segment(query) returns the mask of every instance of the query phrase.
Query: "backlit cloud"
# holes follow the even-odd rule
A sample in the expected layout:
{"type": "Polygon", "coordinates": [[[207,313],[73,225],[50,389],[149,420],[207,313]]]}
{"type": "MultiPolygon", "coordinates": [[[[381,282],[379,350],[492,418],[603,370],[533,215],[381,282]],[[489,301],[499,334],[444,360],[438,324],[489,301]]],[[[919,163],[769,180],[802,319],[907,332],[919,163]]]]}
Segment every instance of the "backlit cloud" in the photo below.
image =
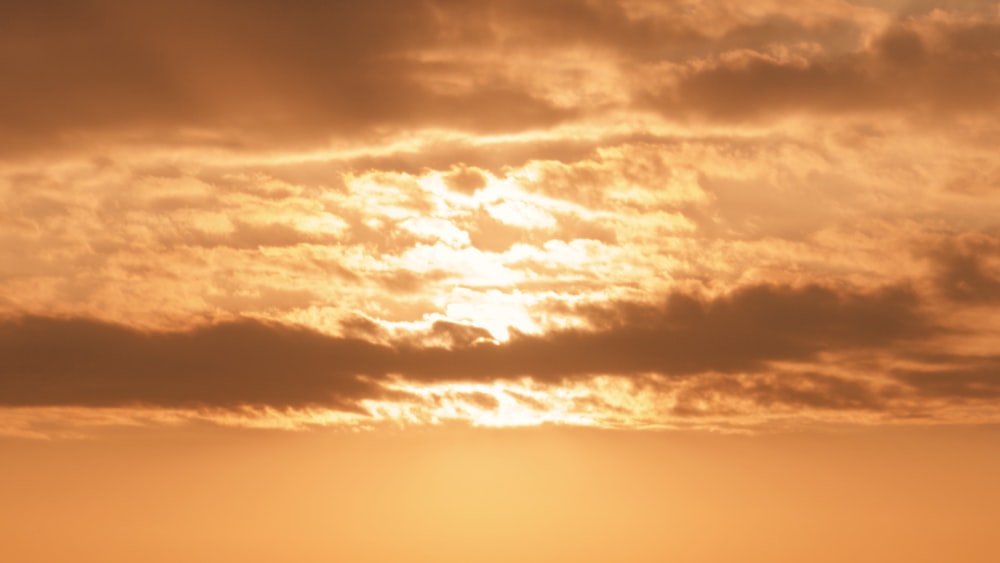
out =
{"type": "Polygon", "coordinates": [[[276,425],[468,422],[486,425],[559,423],[630,427],[743,427],[811,420],[862,423],[928,421],[976,422],[995,419],[997,305],[1000,301],[1000,126],[1000,12],[995,2],[665,2],[596,0],[279,3],[225,1],[154,3],[88,0],[80,2],[8,3],[0,12],[0,250],[0,402],[24,433],[35,414],[85,420],[85,411],[138,420],[209,418],[227,423],[276,425]]]}

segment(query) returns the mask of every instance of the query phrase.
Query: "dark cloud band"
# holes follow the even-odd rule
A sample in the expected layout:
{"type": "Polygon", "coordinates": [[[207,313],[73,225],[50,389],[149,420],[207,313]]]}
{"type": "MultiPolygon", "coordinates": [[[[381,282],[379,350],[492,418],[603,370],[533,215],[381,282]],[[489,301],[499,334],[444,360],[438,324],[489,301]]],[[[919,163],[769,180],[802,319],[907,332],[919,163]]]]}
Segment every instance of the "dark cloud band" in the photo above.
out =
{"type": "MultiPolygon", "coordinates": [[[[677,293],[658,305],[623,303],[579,310],[592,323],[590,329],[563,330],[541,335],[516,334],[503,344],[484,343],[485,330],[439,322],[423,339],[377,344],[358,338],[336,337],[289,326],[248,321],[227,322],[182,332],[144,332],[92,320],[31,317],[5,320],[0,326],[0,404],[11,406],[69,405],[102,406],[137,404],[176,407],[234,407],[245,405],[284,407],[321,406],[350,409],[358,400],[382,396],[381,382],[392,376],[422,382],[481,381],[526,377],[551,383],[600,375],[694,377],[704,373],[739,374],[768,371],[770,361],[811,362],[822,352],[892,351],[895,346],[929,337],[938,331],[921,313],[916,297],[903,287],[871,293],[844,293],[821,287],[753,286],[711,301],[677,293]]],[[[824,387],[856,396],[858,388],[818,378],[824,387]]],[[[797,399],[807,404],[810,395],[799,389],[797,399]]],[[[755,384],[753,393],[775,394],[755,384]]]]}

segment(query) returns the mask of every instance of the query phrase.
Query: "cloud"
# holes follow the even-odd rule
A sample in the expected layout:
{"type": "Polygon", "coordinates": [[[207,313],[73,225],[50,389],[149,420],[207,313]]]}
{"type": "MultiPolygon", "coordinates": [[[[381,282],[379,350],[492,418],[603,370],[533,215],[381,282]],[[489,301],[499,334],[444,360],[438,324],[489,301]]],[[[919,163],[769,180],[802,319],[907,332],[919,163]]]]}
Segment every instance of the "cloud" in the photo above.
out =
{"type": "MultiPolygon", "coordinates": [[[[8,406],[85,406],[153,405],[169,407],[314,406],[349,408],[361,399],[379,397],[379,382],[395,376],[414,381],[488,382],[527,376],[539,381],[582,379],[597,375],[635,375],[694,376],[702,372],[739,373],[766,370],[770,361],[812,361],[822,352],[890,349],[895,344],[927,337],[936,330],[920,313],[913,293],[898,287],[874,293],[842,293],[816,286],[801,288],[756,286],[710,301],[683,294],[672,295],[660,306],[622,303],[583,310],[592,323],[590,330],[562,330],[543,335],[516,334],[508,343],[488,344],[489,333],[477,327],[437,322],[423,341],[403,340],[381,345],[358,338],[328,336],[302,328],[249,321],[232,321],[181,332],[144,332],[91,320],[32,317],[5,320],[0,326],[0,402],[8,406]]],[[[746,388],[756,394],[791,397],[791,391],[757,385],[746,388]]],[[[797,401],[808,404],[810,395],[800,389],[797,401]]],[[[813,378],[826,387],[835,388],[831,381],[813,378]]],[[[861,393],[843,386],[837,393],[861,393]]]]}
{"type": "Polygon", "coordinates": [[[671,118],[693,112],[712,121],[748,121],[780,117],[790,113],[837,114],[873,113],[898,114],[902,112],[927,120],[995,111],[1000,102],[1000,71],[996,53],[1000,45],[1000,22],[978,18],[943,21],[929,18],[898,22],[885,29],[869,43],[854,51],[797,55],[777,54],[756,50],[735,50],[707,60],[693,61],[680,66],[662,89],[645,97],[644,102],[671,118]]]}
{"type": "Polygon", "coordinates": [[[968,233],[967,235],[947,241],[930,253],[934,270],[933,281],[938,290],[946,297],[954,301],[968,304],[1000,302],[1000,271],[989,263],[1000,259],[1000,239],[982,234],[968,233]]]}
{"type": "Polygon", "coordinates": [[[229,145],[320,143],[331,137],[352,137],[384,126],[417,125],[450,126],[477,131],[507,131],[556,122],[569,116],[567,111],[499,79],[483,80],[470,91],[454,91],[424,83],[418,76],[433,69],[414,56],[422,49],[445,41],[454,21],[438,18],[433,3],[384,0],[363,3],[311,2],[294,8],[265,1],[234,2],[223,0],[174,2],[169,5],[140,5],[114,0],[36,4],[20,1],[0,8],[0,70],[7,85],[0,94],[0,118],[5,124],[0,146],[12,150],[107,136],[149,141],[174,137],[183,142],[213,142],[229,145]]]}
{"type": "MultiPolygon", "coordinates": [[[[645,65],[685,64],[740,50],[762,53],[775,46],[814,44],[832,53],[848,53],[864,36],[863,9],[801,11],[797,13],[775,5],[750,12],[721,2],[700,11],[640,2],[569,0],[480,2],[377,0],[362,3],[310,2],[292,7],[259,0],[183,0],[165,5],[128,3],[122,0],[86,0],[38,5],[22,1],[0,7],[0,70],[7,86],[0,94],[1,147],[12,153],[68,146],[93,146],[96,142],[292,149],[326,144],[332,139],[366,140],[419,128],[456,129],[473,133],[506,133],[544,128],[629,106],[626,78],[655,76],[645,65]]],[[[754,64],[743,70],[721,66],[689,73],[678,86],[679,104],[699,111],[722,105],[718,87],[747,86],[745,105],[776,95],[757,75],[777,76],[791,95],[818,95],[829,83],[846,79],[845,89],[858,81],[854,75],[825,77],[824,64],[809,70],[754,64]]],[[[990,44],[988,23],[947,48],[979,53],[990,44]]],[[[984,76],[965,70],[984,67],[976,61],[951,77],[966,80],[984,76]]],[[[654,105],[673,115],[661,92],[654,105]]],[[[907,44],[897,41],[887,53],[899,53],[907,44]]],[[[960,59],[948,58],[940,68],[950,68],[960,59]]],[[[987,92],[969,99],[992,99],[987,92]]]]}
{"type": "Polygon", "coordinates": [[[356,398],[377,395],[378,387],[355,378],[356,373],[384,374],[390,365],[389,350],[357,339],[331,339],[309,330],[247,321],[218,324],[183,332],[148,333],[91,320],[30,317],[4,322],[0,327],[0,402],[7,406],[35,406],[56,405],[101,406],[143,405],[167,407],[234,407],[249,405],[281,407],[317,405],[350,408],[356,398]]]}
{"type": "MultiPolygon", "coordinates": [[[[783,2],[775,0],[667,3],[650,0],[456,0],[274,3],[268,0],[180,0],[167,5],[110,0],[6,2],[0,10],[0,404],[181,409],[258,407],[355,409],[394,388],[474,389],[489,394],[530,378],[539,395],[594,391],[604,377],[646,388],[669,416],[774,409],[878,412],[905,403],[987,400],[993,392],[994,364],[959,353],[989,348],[989,308],[1000,302],[1000,246],[995,237],[997,130],[990,118],[1000,109],[1000,26],[995,2],[783,2]],[[955,356],[914,360],[924,346],[955,356]]],[[[593,407],[629,411],[627,392],[618,403],[593,392],[593,407]]]]}
{"type": "Polygon", "coordinates": [[[683,416],[716,415],[728,408],[734,410],[748,406],[759,409],[779,409],[807,411],[815,409],[826,410],[856,410],[879,411],[891,409],[891,399],[903,394],[899,385],[879,385],[869,381],[809,372],[783,372],[734,376],[722,376],[716,375],[697,378],[677,391],[672,413],[683,416]]]}
{"type": "Polygon", "coordinates": [[[992,356],[980,357],[959,357],[955,356],[942,366],[933,366],[919,370],[900,370],[895,373],[896,379],[913,389],[924,399],[942,399],[964,401],[987,400],[995,400],[1000,397],[1000,357],[992,356]]]}
{"type": "Polygon", "coordinates": [[[293,247],[300,244],[328,244],[337,242],[337,238],[323,233],[304,232],[288,225],[276,223],[258,225],[234,219],[232,231],[226,232],[209,232],[193,229],[178,232],[172,236],[165,236],[163,242],[169,245],[189,245],[209,248],[222,247],[245,250],[266,247],[293,247]]]}
{"type": "Polygon", "coordinates": [[[503,346],[484,345],[446,352],[433,349],[414,350],[407,376],[433,379],[470,377],[481,378],[529,376],[541,379],[556,379],[593,374],[628,374],[657,373],[672,376],[690,375],[708,371],[729,372],[759,370],[774,360],[813,361],[820,352],[887,348],[899,342],[929,337],[937,330],[920,312],[916,295],[904,288],[890,288],[873,294],[841,293],[817,285],[800,288],[761,285],[743,288],[717,300],[701,300],[688,294],[673,294],[661,305],[626,303],[583,310],[595,328],[557,331],[541,336],[517,334],[503,346]]]}

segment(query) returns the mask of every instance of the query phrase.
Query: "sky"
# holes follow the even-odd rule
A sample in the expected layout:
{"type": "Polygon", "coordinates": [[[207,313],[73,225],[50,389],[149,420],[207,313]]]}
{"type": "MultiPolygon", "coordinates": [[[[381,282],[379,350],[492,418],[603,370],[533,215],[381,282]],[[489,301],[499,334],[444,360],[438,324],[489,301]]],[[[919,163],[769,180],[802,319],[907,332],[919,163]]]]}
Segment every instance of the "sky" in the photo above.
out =
{"type": "Polygon", "coordinates": [[[17,561],[247,560],[461,561],[674,561],[927,560],[995,561],[999,553],[986,541],[1000,495],[989,474],[1000,469],[1000,73],[1000,3],[981,1],[490,0],[240,1],[11,0],[0,3],[0,454],[6,502],[0,521],[18,533],[5,549],[17,561]]]}

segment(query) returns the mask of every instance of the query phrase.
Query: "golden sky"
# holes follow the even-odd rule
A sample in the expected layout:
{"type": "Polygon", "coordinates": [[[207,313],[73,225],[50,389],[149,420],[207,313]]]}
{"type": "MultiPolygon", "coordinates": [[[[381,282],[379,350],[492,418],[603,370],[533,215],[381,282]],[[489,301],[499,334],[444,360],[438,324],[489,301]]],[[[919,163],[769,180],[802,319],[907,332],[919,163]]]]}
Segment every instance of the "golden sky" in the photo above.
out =
{"type": "MultiPolygon", "coordinates": [[[[857,444],[824,450],[819,459],[922,430],[940,447],[948,434],[983,437],[1000,418],[1000,2],[972,0],[754,0],[494,0],[242,1],[10,0],[0,4],[0,445],[29,459],[12,472],[85,458],[78,440],[105,442],[93,466],[117,467],[115,449],[135,447],[157,458],[176,446],[207,465],[202,443],[170,442],[203,431],[240,451],[259,436],[261,452],[290,447],[296,460],[324,439],[350,450],[366,439],[389,459],[364,458],[363,467],[377,467],[424,442],[529,441],[509,454],[519,460],[545,450],[545,440],[598,457],[618,435],[636,463],[666,464],[651,444],[673,432],[727,464],[737,457],[736,435],[771,436],[781,453],[799,447],[774,434],[863,433],[857,444]],[[20,452],[38,440],[69,445],[50,454],[20,452]],[[131,446],[143,435],[174,444],[131,446]]],[[[581,550],[537,560],[609,561],[613,552],[581,550]]],[[[883,537],[871,560],[891,560],[902,530],[883,537]]],[[[648,560],[732,561],[736,548],[706,554],[648,560]]],[[[422,545],[415,560],[468,560],[422,545]]],[[[912,443],[885,454],[901,465],[917,448],[912,443]]],[[[408,560],[401,550],[369,552],[374,560],[408,560]]],[[[558,470],[531,473],[540,492],[558,470]]],[[[791,547],[768,561],[801,560],[791,547]]],[[[336,556],[361,561],[357,545],[336,556]]],[[[487,458],[504,459],[504,448],[489,446],[487,458]]],[[[558,485],[557,504],[577,485],[558,485]]],[[[655,553],[640,545],[630,561],[655,553]]],[[[839,462],[851,475],[862,461],[839,462]]],[[[954,454],[970,463],[976,447],[954,454]]],[[[601,529],[604,516],[578,529],[601,529]]],[[[605,466],[597,483],[618,474],[605,466]]]]}

